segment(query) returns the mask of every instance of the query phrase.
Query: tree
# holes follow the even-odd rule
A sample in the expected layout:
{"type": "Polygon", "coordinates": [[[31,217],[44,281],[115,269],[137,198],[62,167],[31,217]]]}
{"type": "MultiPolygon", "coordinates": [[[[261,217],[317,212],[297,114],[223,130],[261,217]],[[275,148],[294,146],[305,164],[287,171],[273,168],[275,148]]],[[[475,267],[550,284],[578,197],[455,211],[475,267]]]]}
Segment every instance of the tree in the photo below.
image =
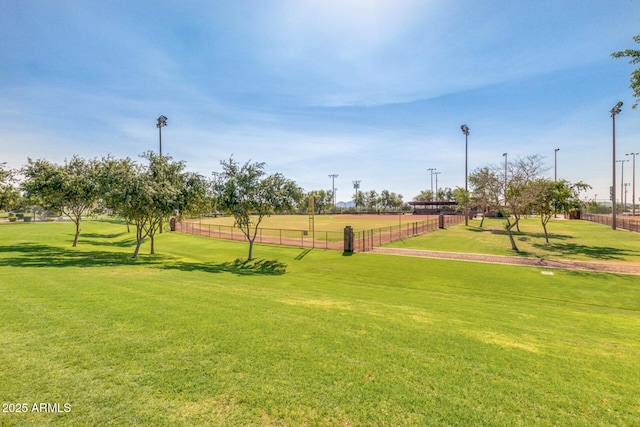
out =
{"type": "Polygon", "coordinates": [[[148,165],[140,165],[128,158],[121,160],[110,158],[103,159],[100,177],[103,196],[106,206],[136,226],[136,246],[132,258],[137,258],[141,246],[145,238],[149,236],[151,245],[150,253],[155,255],[155,237],[165,218],[175,212],[199,212],[207,208],[206,189],[206,179],[196,174],[182,172],[185,166],[184,162],[174,162],[170,156],[165,155],[161,156],[150,151],[141,156],[148,161],[148,165]]]}
{"type": "Polygon", "coordinates": [[[0,210],[10,210],[16,207],[20,204],[22,196],[18,190],[14,185],[14,175],[15,171],[6,168],[5,163],[0,163],[0,210]]]}
{"type": "Polygon", "coordinates": [[[401,208],[403,204],[403,198],[402,194],[398,194],[391,192],[387,190],[383,190],[380,194],[380,203],[383,209],[387,210],[389,209],[393,210],[397,210],[401,208]]]}
{"type": "Polygon", "coordinates": [[[379,206],[380,200],[378,194],[376,190],[371,190],[364,193],[364,205],[369,212],[373,212],[377,211],[379,206]]]}
{"type": "Polygon", "coordinates": [[[44,160],[36,160],[28,159],[28,165],[22,170],[26,180],[22,185],[27,197],[35,199],[46,209],[59,210],[74,222],[76,230],[72,247],[77,247],[80,230],[81,215],[96,204],[100,194],[97,183],[98,160],[86,160],[74,155],[70,161],[65,161],[65,165],[57,165],[44,160]]]}
{"type": "Polygon", "coordinates": [[[482,229],[485,216],[488,213],[498,205],[502,194],[504,194],[503,183],[495,169],[486,166],[473,171],[468,177],[468,181],[472,189],[471,194],[472,203],[476,204],[481,210],[483,214],[480,225],[482,229]]]}
{"type": "MultiPolygon", "coordinates": [[[[314,197],[314,213],[321,214],[325,212],[328,208],[332,207],[333,199],[333,194],[331,190],[314,190],[309,193],[309,195],[314,197]]],[[[305,211],[309,212],[309,198],[305,197],[301,202],[300,208],[305,211]]]]}
{"type": "Polygon", "coordinates": [[[465,213],[465,226],[468,226],[468,210],[471,205],[471,199],[470,192],[462,188],[458,187],[453,191],[453,195],[457,205],[455,210],[463,210],[465,213]]]}
{"type": "Polygon", "coordinates": [[[432,191],[430,190],[422,190],[418,195],[413,198],[414,201],[419,201],[423,202],[432,201],[434,195],[432,191]]]}
{"type": "Polygon", "coordinates": [[[356,213],[358,210],[359,205],[361,207],[365,206],[365,196],[364,192],[357,189],[356,192],[353,197],[356,213]]]}
{"type": "Polygon", "coordinates": [[[253,246],[260,224],[264,218],[272,214],[290,210],[304,198],[302,189],[279,173],[272,174],[267,176],[264,170],[265,163],[253,163],[247,162],[242,165],[239,164],[231,157],[228,161],[221,161],[222,172],[214,173],[213,187],[221,209],[228,211],[234,218],[236,227],[240,228],[249,242],[248,260],[253,260],[253,246]]]}
{"type": "MultiPolygon", "coordinates": [[[[625,50],[612,53],[611,56],[614,58],[630,58],[629,64],[636,64],[640,63],[640,50],[630,49],[625,49],[625,50]]],[[[632,71],[630,79],[630,87],[633,91],[633,96],[636,100],[640,100],[640,68],[636,68],[636,69],[632,71]]],[[[640,35],[636,35],[632,38],[635,43],[640,43],[640,35]]],[[[638,106],[638,102],[635,102],[632,107],[634,110],[638,106]]]]}
{"type": "Polygon", "coordinates": [[[454,201],[455,198],[452,189],[447,187],[448,188],[440,188],[437,190],[436,197],[436,201],[454,201]]]}

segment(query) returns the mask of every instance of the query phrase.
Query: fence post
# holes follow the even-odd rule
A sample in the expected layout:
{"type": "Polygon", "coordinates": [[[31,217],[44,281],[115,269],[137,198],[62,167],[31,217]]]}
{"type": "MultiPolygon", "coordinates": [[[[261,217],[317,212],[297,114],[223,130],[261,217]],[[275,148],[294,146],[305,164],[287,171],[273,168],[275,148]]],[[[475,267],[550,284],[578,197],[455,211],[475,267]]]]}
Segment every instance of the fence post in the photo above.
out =
{"type": "Polygon", "coordinates": [[[344,229],[344,252],[348,252],[351,253],[354,251],[354,235],[353,230],[351,226],[346,226],[344,229]]]}

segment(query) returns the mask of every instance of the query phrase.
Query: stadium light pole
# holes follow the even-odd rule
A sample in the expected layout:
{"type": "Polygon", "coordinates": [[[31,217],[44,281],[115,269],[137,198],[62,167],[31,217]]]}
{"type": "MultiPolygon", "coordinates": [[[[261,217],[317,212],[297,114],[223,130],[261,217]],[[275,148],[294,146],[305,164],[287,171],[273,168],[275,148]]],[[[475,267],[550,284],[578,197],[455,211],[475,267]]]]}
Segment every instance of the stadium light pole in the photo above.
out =
{"type": "Polygon", "coordinates": [[[554,182],[557,181],[557,152],[561,149],[557,148],[555,149],[554,150],[554,182]]]}
{"type": "Polygon", "coordinates": [[[610,114],[612,118],[612,143],[613,160],[612,169],[613,169],[612,178],[612,226],[611,224],[612,230],[616,230],[617,226],[616,221],[616,147],[615,140],[616,136],[615,127],[615,119],[616,115],[620,113],[623,102],[619,101],[610,111],[610,114]]]}
{"type": "Polygon", "coordinates": [[[431,183],[431,194],[432,202],[434,198],[433,187],[433,175],[435,170],[436,172],[436,168],[429,168],[426,170],[430,171],[431,183]]]}
{"type": "Polygon", "coordinates": [[[621,163],[621,195],[620,193],[622,209],[622,214],[624,214],[625,208],[624,201],[624,163],[629,161],[627,160],[621,160],[623,159],[615,161],[621,163]]]}
{"type": "Polygon", "coordinates": [[[159,130],[159,152],[160,158],[162,155],[162,130],[161,132],[162,127],[166,126],[167,124],[167,117],[163,115],[162,115],[158,117],[157,121],[157,125],[156,125],[159,130]]]}
{"type": "MultiPolygon", "coordinates": [[[[461,125],[461,130],[465,137],[465,198],[467,198],[468,190],[468,138],[470,131],[469,127],[465,124],[461,125]]],[[[469,203],[465,202],[465,226],[468,226],[468,204],[469,203]]]]}
{"type": "Polygon", "coordinates": [[[354,180],[353,183],[353,187],[355,190],[355,210],[357,214],[358,208],[358,191],[360,187],[360,180],[354,180]]]}
{"type": "Polygon", "coordinates": [[[635,159],[637,155],[640,155],[640,153],[635,153],[631,152],[633,153],[627,153],[626,156],[633,156],[632,171],[632,216],[635,216],[635,206],[636,202],[635,189],[635,184],[636,180],[635,175],[635,159]]]}
{"type": "Polygon", "coordinates": [[[434,200],[437,204],[437,200],[438,184],[438,175],[442,173],[440,172],[433,172],[433,173],[436,177],[436,183],[435,190],[436,192],[434,196],[434,200]]]}
{"type": "Polygon", "coordinates": [[[504,152],[506,153],[503,153],[503,157],[505,158],[504,169],[504,187],[505,185],[504,191],[505,205],[506,207],[506,201],[507,195],[506,197],[507,191],[507,169],[508,153],[504,152]]]}
{"type": "Polygon", "coordinates": [[[336,174],[329,174],[328,177],[331,178],[332,178],[332,192],[333,206],[333,210],[335,213],[335,207],[336,209],[335,203],[336,199],[335,194],[335,178],[336,178],[340,175],[336,174]]]}

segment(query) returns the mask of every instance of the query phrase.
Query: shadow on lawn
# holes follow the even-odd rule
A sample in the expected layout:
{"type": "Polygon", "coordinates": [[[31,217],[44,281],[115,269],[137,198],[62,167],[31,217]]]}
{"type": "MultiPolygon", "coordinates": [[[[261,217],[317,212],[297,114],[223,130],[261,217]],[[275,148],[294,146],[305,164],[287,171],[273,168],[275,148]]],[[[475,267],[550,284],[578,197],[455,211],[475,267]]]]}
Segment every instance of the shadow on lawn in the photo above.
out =
{"type": "Polygon", "coordinates": [[[111,252],[91,250],[91,251],[78,250],[39,244],[25,243],[15,246],[0,246],[0,266],[25,267],[98,267],[132,265],[145,265],[152,266],[172,261],[167,256],[158,255],[140,256],[138,260],[131,258],[132,252],[111,252]]]}
{"type": "MultiPolygon", "coordinates": [[[[517,238],[522,241],[528,241],[533,238],[540,239],[546,238],[543,232],[519,232],[514,228],[511,233],[517,238]]],[[[469,227],[468,231],[479,233],[483,232],[487,232],[492,234],[503,235],[507,235],[507,231],[504,229],[489,228],[469,227]]],[[[575,237],[570,235],[549,233],[549,239],[562,240],[574,239],[575,237]]]]}
{"type": "Polygon", "coordinates": [[[17,246],[0,246],[0,267],[8,266],[13,267],[56,267],[60,268],[71,267],[107,267],[140,266],[163,269],[175,269],[183,271],[201,271],[211,273],[221,273],[226,272],[239,275],[281,275],[286,273],[286,264],[275,260],[260,260],[244,261],[237,259],[231,262],[215,263],[192,263],[179,261],[172,257],[160,254],[150,255],[141,253],[137,259],[133,259],[130,252],[111,252],[92,250],[88,251],[44,245],[40,244],[25,243],[17,246]]]}
{"type": "Polygon", "coordinates": [[[274,260],[263,260],[265,259],[247,261],[246,260],[237,259],[231,262],[217,263],[196,263],[176,262],[163,266],[163,268],[170,269],[177,269],[183,271],[200,271],[208,273],[219,273],[226,272],[239,275],[282,275],[286,273],[287,264],[274,260]]]}
{"type": "Polygon", "coordinates": [[[548,244],[536,243],[532,246],[542,250],[560,255],[580,255],[599,260],[624,260],[630,256],[640,256],[640,251],[627,250],[618,248],[611,247],[589,246],[571,243],[552,243],[548,244]]]}

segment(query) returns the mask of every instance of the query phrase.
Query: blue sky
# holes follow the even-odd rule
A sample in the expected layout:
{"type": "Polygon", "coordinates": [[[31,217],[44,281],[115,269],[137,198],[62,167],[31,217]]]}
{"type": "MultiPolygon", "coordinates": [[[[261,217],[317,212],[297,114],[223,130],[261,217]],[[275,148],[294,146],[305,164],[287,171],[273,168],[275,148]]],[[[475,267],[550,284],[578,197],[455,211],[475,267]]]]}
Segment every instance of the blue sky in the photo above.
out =
{"type": "MultiPolygon", "coordinates": [[[[554,149],[558,147],[558,176],[573,181],[583,180],[594,187],[587,195],[608,198],[612,166],[611,119],[608,112],[619,100],[625,103],[616,121],[618,159],[631,159],[623,154],[640,151],[640,110],[633,110],[629,76],[633,68],[626,60],[610,58],[613,51],[636,47],[631,38],[640,31],[640,2],[628,0],[536,1],[406,0],[159,1],[56,1],[2,0],[0,20],[0,160],[15,169],[27,163],[27,158],[44,158],[60,163],[74,155],[90,158],[108,155],[135,158],[146,150],[158,150],[157,116],[168,116],[168,126],[163,129],[163,152],[187,163],[187,169],[210,176],[222,159],[267,162],[268,172],[281,172],[307,190],[331,189],[329,174],[336,174],[337,200],[349,200],[353,193],[352,180],[361,180],[361,189],[402,193],[406,202],[431,185],[429,168],[437,168],[439,187],[464,186],[465,141],[459,125],[469,125],[469,170],[492,164],[502,164],[507,151],[509,159],[537,154],[544,156],[553,178],[554,149]]],[[[631,164],[625,163],[625,182],[631,182],[631,164]]]]}

